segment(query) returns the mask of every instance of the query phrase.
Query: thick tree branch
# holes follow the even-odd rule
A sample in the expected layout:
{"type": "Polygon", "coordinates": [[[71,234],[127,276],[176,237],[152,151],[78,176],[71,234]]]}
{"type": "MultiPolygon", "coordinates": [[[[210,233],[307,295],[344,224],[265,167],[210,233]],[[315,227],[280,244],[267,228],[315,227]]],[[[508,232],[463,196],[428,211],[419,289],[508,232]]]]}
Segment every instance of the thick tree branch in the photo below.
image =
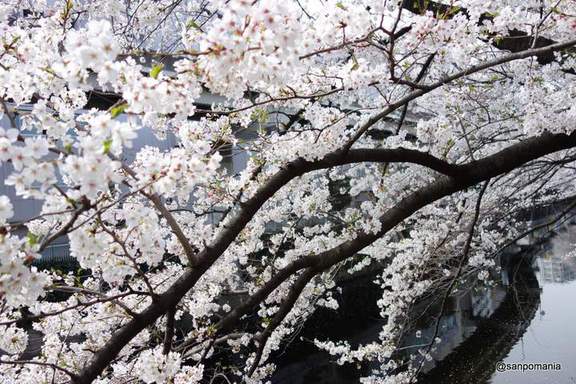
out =
{"type": "MultiPolygon", "coordinates": [[[[534,155],[540,157],[544,148],[536,143],[540,139],[531,139],[529,143],[523,142],[480,161],[475,161],[461,167],[463,176],[460,180],[447,177],[442,178],[408,196],[387,212],[380,219],[382,226],[378,233],[361,233],[356,238],[315,256],[307,256],[294,261],[279,271],[258,290],[237,307],[220,320],[216,326],[219,332],[227,331],[231,327],[243,316],[252,311],[256,306],[262,302],[277,288],[292,275],[305,268],[315,267],[319,273],[352,256],[381,237],[398,224],[426,205],[452,193],[511,170],[531,160],[530,157],[534,155]],[[538,151],[540,154],[535,154],[531,151],[538,151]]],[[[576,136],[563,136],[574,145],[576,145],[576,136]]],[[[543,135],[551,138],[556,135],[543,135]]]]}
{"type": "Polygon", "coordinates": [[[176,306],[170,308],[166,314],[166,325],[164,338],[163,345],[163,354],[167,354],[171,351],[172,345],[172,341],[174,334],[175,318],[176,306]]]}
{"type": "MultiPolygon", "coordinates": [[[[187,271],[151,305],[115,333],[78,375],[74,383],[81,384],[91,383],[110,363],[118,354],[124,346],[146,327],[152,324],[172,307],[178,303],[228,247],[265,202],[277,191],[292,179],[314,170],[320,169],[324,166],[336,166],[336,162],[309,162],[299,158],[269,179],[263,186],[259,188],[253,197],[244,202],[238,213],[231,219],[212,243],[198,254],[199,264],[187,271]]],[[[525,140],[488,157],[458,167],[458,177],[442,176],[436,181],[403,199],[381,218],[382,228],[378,233],[362,234],[355,239],[344,243],[327,253],[323,253],[314,257],[316,267],[321,270],[349,257],[372,243],[388,231],[423,207],[439,199],[488,179],[507,172],[530,161],[551,153],[576,146],[576,135],[554,134],[545,134],[525,140]]]]}

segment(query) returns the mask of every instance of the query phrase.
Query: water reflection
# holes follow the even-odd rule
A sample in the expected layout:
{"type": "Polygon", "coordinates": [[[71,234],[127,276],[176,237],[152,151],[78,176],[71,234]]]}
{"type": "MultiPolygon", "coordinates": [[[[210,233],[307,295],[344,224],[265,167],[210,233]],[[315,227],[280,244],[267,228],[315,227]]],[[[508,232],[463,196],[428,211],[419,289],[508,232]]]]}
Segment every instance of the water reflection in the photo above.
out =
{"type": "Polygon", "coordinates": [[[542,251],[537,259],[537,263],[539,274],[539,279],[544,283],[567,283],[576,279],[576,258],[573,252],[575,247],[574,243],[576,240],[576,226],[567,226],[554,237],[553,239],[542,246],[542,251]]]}
{"type": "MultiPolygon", "coordinates": [[[[479,286],[462,290],[451,298],[446,314],[440,318],[439,336],[442,340],[433,353],[433,361],[423,361],[423,372],[418,381],[423,384],[549,384],[576,383],[576,309],[572,301],[576,294],[576,258],[572,255],[576,241],[576,226],[568,226],[547,242],[520,257],[506,254],[502,259],[502,274],[494,279],[500,282],[492,287],[479,286]],[[495,365],[501,361],[508,363],[561,363],[562,369],[558,371],[526,371],[498,372],[495,365]]],[[[369,342],[376,338],[382,324],[376,317],[377,309],[370,306],[370,296],[380,294],[367,288],[368,278],[344,289],[341,309],[337,315],[321,313],[311,320],[310,324],[303,334],[304,338],[311,338],[318,335],[347,340],[353,345],[369,342]]],[[[271,383],[358,383],[358,378],[376,367],[364,366],[359,372],[354,367],[334,365],[327,354],[315,351],[308,343],[294,343],[276,359],[280,368],[271,383]]],[[[434,337],[435,317],[431,315],[439,312],[439,307],[423,302],[415,311],[430,314],[414,316],[419,318],[415,326],[421,332],[408,334],[404,339],[405,353],[418,351],[414,346],[426,344],[434,337]]]]}
{"type": "MultiPolygon", "coordinates": [[[[503,286],[492,289],[492,295],[508,286],[504,297],[492,314],[480,312],[481,316],[469,316],[464,313],[460,315],[472,322],[475,329],[470,337],[464,337],[461,343],[448,342],[434,357],[435,361],[428,365],[433,366],[418,382],[426,384],[454,383],[471,384],[547,384],[576,383],[576,347],[573,343],[576,338],[576,310],[572,304],[576,289],[576,259],[573,254],[576,238],[576,226],[565,226],[553,237],[535,250],[532,255],[526,254],[515,260],[509,260],[503,276],[503,286]],[[501,361],[505,364],[561,363],[561,370],[506,371],[500,372],[495,367],[501,361]]],[[[494,308],[492,304],[479,307],[494,308]]]]}
{"type": "MultiPolygon", "coordinates": [[[[483,317],[469,317],[467,313],[461,313],[473,324],[474,330],[471,335],[451,349],[452,343],[448,343],[443,349],[449,349],[439,355],[434,355],[434,368],[426,372],[420,379],[419,383],[442,384],[465,384],[469,383],[480,384],[489,383],[495,370],[496,362],[503,360],[513,347],[519,342],[538,311],[540,292],[538,281],[532,268],[524,263],[509,265],[510,284],[501,301],[490,315],[483,317]]],[[[493,290],[501,293],[503,288],[498,287],[493,290]]]]}
{"type": "Polygon", "coordinates": [[[509,363],[516,362],[523,363],[540,362],[561,363],[561,370],[557,371],[505,372],[496,372],[489,383],[496,384],[565,384],[576,383],[576,315],[576,308],[573,303],[576,295],[576,259],[573,254],[576,240],[576,226],[567,226],[561,231],[545,246],[535,263],[537,276],[542,289],[538,312],[530,324],[525,334],[507,355],[503,361],[509,363]]]}

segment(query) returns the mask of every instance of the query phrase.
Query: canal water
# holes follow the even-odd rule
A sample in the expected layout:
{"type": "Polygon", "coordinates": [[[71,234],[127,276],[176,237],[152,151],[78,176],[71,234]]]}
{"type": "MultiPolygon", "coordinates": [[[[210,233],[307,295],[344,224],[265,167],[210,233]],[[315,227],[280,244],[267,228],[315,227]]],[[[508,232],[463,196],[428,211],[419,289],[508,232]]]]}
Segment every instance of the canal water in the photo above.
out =
{"type": "Polygon", "coordinates": [[[559,369],[546,370],[514,371],[495,372],[491,379],[491,384],[563,384],[576,383],[576,256],[572,253],[576,247],[576,227],[568,227],[551,240],[538,255],[535,266],[537,270],[536,274],[541,289],[540,302],[538,310],[524,334],[513,347],[503,360],[504,363],[549,363],[560,364],[559,369]]]}
{"type": "MultiPolygon", "coordinates": [[[[504,257],[502,270],[493,287],[473,285],[450,298],[449,310],[441,318],[439,335],[442,341],[434,352],[432,361],[422,361],[423,369],[417,383],[424,384],[576,384],[576,255],[576,226],[566,226],[542,245],[520,256],[504,257]]],[[[371,277],[349,282],[342,291],[340,311],[321,311],[312,318],[298,340],[293,342],[277,356],[278,371],[271,380],[272,384],[347,384],[358,383],[360,377],[368,374],[377,367],[366,365],[359,367],[335,365],[332,357],[315,349],[310,340],[315,337],[319,339],[348,340],[352,346],[375,341],[383,323],[378,318],[378,308],[373,304],[381,292],[370,287],[371,277]]],[[[426,344],[434,334],[435,316],[420,316],[412,332],[408,333],[403,343],[407,347],[403,353],[416,352],[408,346],[426,344]]]]}

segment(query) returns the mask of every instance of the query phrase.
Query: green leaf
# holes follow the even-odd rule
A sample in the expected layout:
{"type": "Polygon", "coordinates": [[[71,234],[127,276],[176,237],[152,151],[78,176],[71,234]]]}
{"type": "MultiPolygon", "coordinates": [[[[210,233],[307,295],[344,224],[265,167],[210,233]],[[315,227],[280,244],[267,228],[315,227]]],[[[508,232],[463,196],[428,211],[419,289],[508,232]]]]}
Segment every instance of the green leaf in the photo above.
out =
{"type": "Polygon", "coordinates": [[[112,141],[111,139],[107,139],[103,142],[103,146],[104,154],[108,154],[110,152],[112,141]]]}
{"type": "Polygon", "coordinates": [[[251,120],[257,122],[261,124],[263,124],[267,122],[269,117],[268,111],[264,110],[266,109],[256,108],[251,114],[251,120]]]}
{"type": "Polygon", "coordinates": [[[34,245],[38,244],[39,236],[31,232],[28,232],[27,235],[27,241],[30,246],[34,246],[34,245]]]}
{"type": "Polygon", "coordinates": [[[448,154],[454,145],[455,143],[453,139],[449,139],[447,143],[446,147],[442,156],[443,159],[446,159],[448,155],[448,154]]]}
{"type": "Polygon", "coordinates": [[[342,2],[337,2],[336,5],[338,8],[345,10],[347,10],[347,9],[342,2]]]}
{"type": "Polygon", "coordinates": [[[164,66],[164,65],[160,63],[161,64],[154,64],[149,74],[151,75],[149,76],[155,79],[157,78],[159,74],[162,70],[164,66]]]}
{"type": "Polygon", "coordinates": [[[192,28],[196,29],[200,29],[200,27],[194,20],[190,20],[186,25],[186,29],[190,29],[192,28]]]}
{"type": "Polygon", "coordinates": [[[62,20],[66,21],[69,17],[74,6],[73,1],[71,0],[66,0],[64,8],[60,15],[62,20]]]}
{"type": "Polygon", "coordinates": [[[461,8],[460,6],[453,6],[449,9],[448,14],[449,15],[453,15],[459,12],[460,12],[461,8]]]}
{"type": "Polygon", "coordinates": [[[437,16],[438,19],[442,19],[443,20],[447,19],[451,17],[460,11],[460,7],[458,6],[453,6],[446,10],[444,14],[441,14],[439,9],[437,16]]]}
{"type": "Polygon", "coordinates": [[[110,111],[112,118],[115,118],[124,113],[128,106],[128,104],[126,103],[122,103],[110,109],[110,111]]]}
{"type": "Polygon", "coordinates": [[[352,57],[353,64],[351,68],[352,71],[358,70],[360,66],[358,61],[355,55],[352,53],[351,59],[352,57]]]}

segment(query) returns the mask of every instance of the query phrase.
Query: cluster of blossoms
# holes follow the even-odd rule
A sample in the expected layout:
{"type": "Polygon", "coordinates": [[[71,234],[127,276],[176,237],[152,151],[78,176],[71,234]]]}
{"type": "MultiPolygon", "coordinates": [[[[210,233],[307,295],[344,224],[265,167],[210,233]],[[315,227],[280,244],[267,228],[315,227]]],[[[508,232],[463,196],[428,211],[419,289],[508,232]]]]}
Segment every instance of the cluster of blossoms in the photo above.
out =
{"type": "Polygon", "coordinates": [[[0,128],[0,132],[2,143],[2,161],[6,162],[10,161],[14,171],[4,182],[8,185],[13,185],[16,189],[18,193],[26,197],[32,196],[39,197],[41,193],[36,192],[38,185],[40,186],[40,191],[45,191],[49,186],[55,182],[55,171],[51,164],[42,162],[38,164],[49,152],[47,140],[41,137],[25,139],[22,146],[18,141],[18,131],[15,129],[9,129],[5,130],[0,128]]]}
{"type": "Polygon", "coordinates": [[[0,196],[0,224],[4,225],[8,219],[12,217],[14,213],[13,211],[13,207],[10,201],[10,199],[6,196],[0,196]]]}
{"type": "Polygon", "coordinates": [[[88,79],[88,74],[87,69],[99,72],[106,68],[111,66],[116,57],[120,52],[120,48],[115,40],[110,23],[105,20],[95,20],[88,23],[86,28],[80,31],[71,30],[66,37],[64,44],[67,54],[63,59],[63,66],[55,68],[57,74],[61,76],[73,76],[88,79]]]}
{"type": "MultiPolygon", "coordinates": [[[[520,233],[512,218],[518,210],[575,195],[572,135],[576,113],[575,4],[569,0],[487,2],[467,0],[444,6],[432,1],[318,0],[202,0],[25,2],[6,0],[0,6],[0,162],[5,178],[0,199],[0,348],[14,361],[27,347],[30,330],[21,328],[22,313],[32,320],[32,329],[43,334],[41,351],[30,364],[0,364],[0,376],[11,382],[65,382],[75,375],[103,384],[122,380],[182,384],[210,381],[216,374],[252,384],[266,382],[275,373],[274,356],[316,310],[339,311],[342,279],[376,270],[374,284],[384,292],[378,302],[383,325],[374,339],[358,346],[347,341],[315,340],[315,344],[344,363],[374,362],[380,368],[363,383],[407,383],[419,369],[415,358],[405,372],[395,354],[412,326],[410,309],[431,292],[442,292],[463,274],[488,283],[498,248],[520,233]],[[505,158],[509,146],[550,139],[550,134],[561,134],[562,143],[529,147],[530,151],[505,158]],[[55,242],[66,240],[73,266],[49,265],[55,242]],[[556,42],[565,46],[522,56],[510,54],[556,42]],[[214,364],[223,354],[235,364],[214,364]],[[492,161],[494,153],[507,161],[492,161]]],[[[432,358],[433,347],[418,351],[425,358],[432,358]]]]}
{"type": "Polygon", "coordinates": [[[18,328],[13,325],[2,329],[2,336],[0,339],[0,348],[9,354],[14,355],[24,352],[28,342],[28,336],[25,330],[18,328]]]}
{"type": "Polygon", "coordinates": [[[0,292],[6,305],[13,308],[17,308],[24,305],[31,305],[35,303],[38,298],[44,294],[44,287],[49,281],[47,275],[39,271],[34,267],[30,267],[29,264],[39,256],[24,240],[9,234],[0,234],[0,292]]]}
{"type": "Polygon", "coordinates": [[[298,22],[298,11],[295,4],[288,2],[260,2],[256,3],[246,0],[238,0],[230,3],[225,9],[221,18],[215,22],[207,33],[201,36],[197,49],[208,54],[199,57],[198,67],[207,83],[214,91],[234,97],[241,98],[245,87],[258,87],[262,85],[280,87],[293,79],[294,70],[301,65],[298,59],[301,47],[299,43],[305,30],[303,25],[298,22]]]}
{"type": "Polygon", "coordinates": [[[192,367],[188,366],[182,368],[180,356],[176,353],[172,352],[166,355],[162,353],[162,348],[154,348],[156,349],[146,351],[141,354],[138,359],[129,370],[121,366],[118,367],[118,375],[123,376],[125,370],[128,372],[132,371],[140,373],[136,376],[147,384],[171,382],[175,384],[192,384],[200,382],[203,376],[203,366],[192,367]]]}

